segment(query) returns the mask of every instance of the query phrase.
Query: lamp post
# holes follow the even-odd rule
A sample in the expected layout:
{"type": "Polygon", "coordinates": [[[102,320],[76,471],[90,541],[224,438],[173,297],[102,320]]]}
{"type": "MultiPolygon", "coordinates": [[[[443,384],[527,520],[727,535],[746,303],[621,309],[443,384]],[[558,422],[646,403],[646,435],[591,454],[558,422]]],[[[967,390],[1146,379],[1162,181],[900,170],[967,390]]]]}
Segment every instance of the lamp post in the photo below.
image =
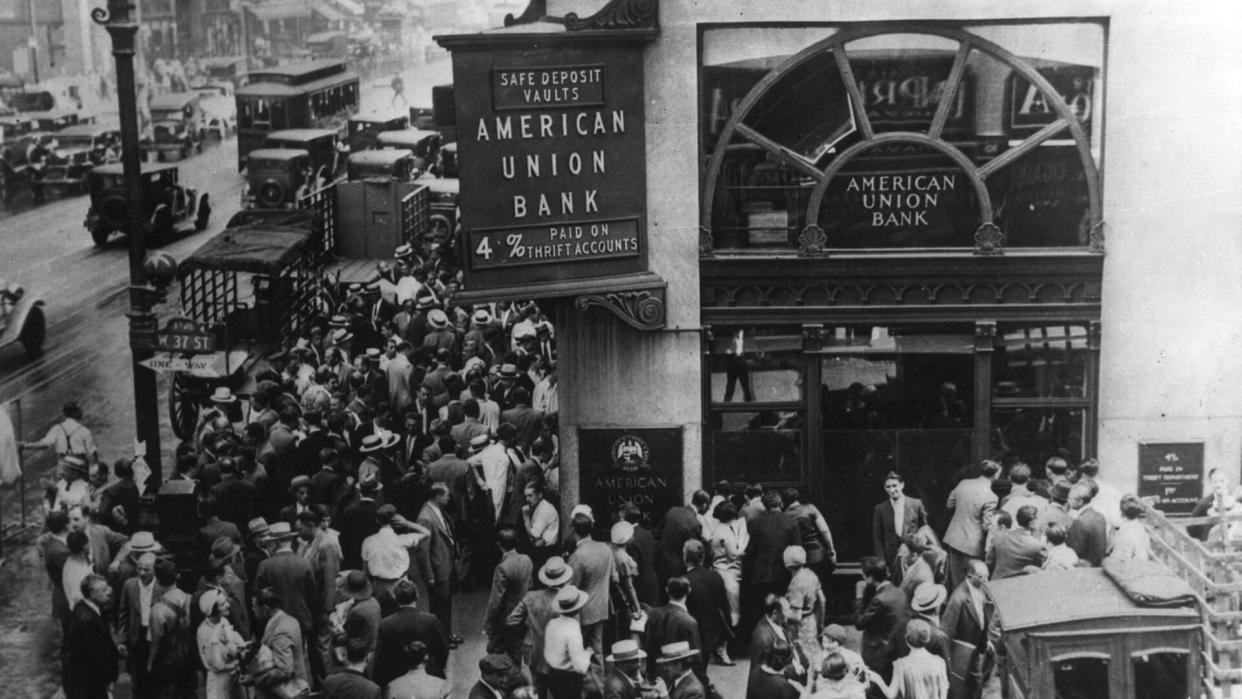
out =
{"type": "Polygon", "coordinates": [[[155,372],[142,366],[141,362],[154,356],[157,320],[151,309],[155,299],[155,291],[147,284],[146,259],[146,227],[142,212],[141,161],[134,63],[139,22],[130,14],[136,7],[128,0],[108,0],[106,8],[93,8],[90,13],[93,21],[103,26],[110,35],[116,70],[116,90],[119,108],[122,149],[121,157],[126,196],[129,202],[127,223],[130,281],[129,332],[136,413],[136,436],[138,441],[145,444],[145,459],[158,483],[162,478],[157,388],[155,372]]]}

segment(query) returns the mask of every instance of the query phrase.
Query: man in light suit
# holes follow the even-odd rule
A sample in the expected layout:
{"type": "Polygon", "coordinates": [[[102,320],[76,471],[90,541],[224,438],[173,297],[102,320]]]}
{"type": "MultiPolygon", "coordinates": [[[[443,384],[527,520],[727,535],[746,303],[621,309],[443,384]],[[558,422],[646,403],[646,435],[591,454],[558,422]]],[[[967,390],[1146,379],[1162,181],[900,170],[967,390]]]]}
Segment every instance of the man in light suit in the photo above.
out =
{"type": "Polygon", "coordinates": [[[425,503],[420,511],[417,522],[432,532],[424,545],[417,549],[419,571],[422,576],[428,592],[428,609],[441,623],[452,647],[462,644],[462,639],[452,633],[452,609],[451,586],[455,559],[458,552],[457,543],[449,519],[447,509],[450,498],[449,488],[443,483],[435,481],[429,488],[431,498],[425,503]]]}
{"type": "Polygon", "coordinates": [[[982,684],[991,652],[988,646],[988,631],[994,611],[994,606],[985,589],[988,572],[984,561],[972,560],[967,563],[967,577],[952,593],[942,615],[941,628],[951,639],[951,661],[949,665],[950,687],[950,699],[978,699],[982,690],[982,684]]]}
{"type": "Polygon", "coordinates": [[[154,575],[156,558],[153,553],[148,552],[140,555],[137,561],[137,575],[124,582],[119,601],[119,608],[116,621],[118,633],[125,646],[129,672],[133,682],[133,695],[140,699],[153,696],[147,670],[150,638],[149,629],[150,610],[153,602],[162,595],[154,575]]]}
{"type": "Polygon", "coordinates": [[[943,539],[948,552],[948,564],[946,574],[946,586],[954,590],[965,578],[966,564],[971,560],[983,560],[985,553],[986,535],[991,522],[991,517],[997,506],[998,498],[991,488],[1001,471],[1000,463],[990,460],[984,460],[981,465],[981,476],[961,481],[950,494],[946,506],[954,513],[943,539]]]}
{"type": "Polygon", "coordinates": [[[1069,496],[1069,509],[1079,513],[1068,530],[1066,544],[1076,552],[1080,560],[1086,561],[1096,568],[1100,566],[1108,548],[1109,527],[1106,518],[1091,505],[1097,491],[1094,482],[1089,478],[1083,478],[1072,487],[1069,496]]]}
{"type": "Polygon", "coordinates": [[[309,685],[310,677],[304,651],[303,635],[298,621],[282,610],[282,598],[280,593],[271,587],[259,589],[252,604],[256,620],[265,624],[260,644],[268,648],[272,656],[272,666],[250,677],[256,687],[269,690],[296,678],[309,685]]]}
{"type": "MultiPolygon", "coordinates": [[[[906,496],[903,491],[904,483],[903,477],[894,470],[885,475],[884,489],[888,499],[874,507],[872,530],[874,555],[884,561],[889,570],[896,571],[895,563],[899,547],[906,536],[916,533],[920,528],[927,525],[927,516],[923,503],[919,499],[906,496]]],[[[898,578],[893,582],[901,582],[898,578]]]]}
{"type": "Polygon", "coordinates": [[[1018,509],[1016,519],[1017,527],[997,534],[993,548],[988,551],[987,565],[993,571],[990,578],[994,580],[1024,574],[1028,566],[1041,567],[1047,554],[1047,546],[1038,538],[1033,529],[1039,510],[1033,505],[1023,505],[1018,509]]]}
{"type": "Polygon", "coordinates": [[[533,565],[529,556],[517,552],[517,530],[511,527],[502,527],[497,535],[498,545],[502,552],[500,561],[494,570],[492,586],[484,616],[484,631],[487,637],[487,652],[492,653],[507,653],[515,662],[519,662],[520,641],[516,643],[507,628],[506,621],[513,610],[530,589],[533,565]]]}
{"type": "Polygon", "coordinates": [[[590,599],[579,614],[584,646],[589,650],[593,649],[595,653],[593,662],[599,664],[605,656],[603,652],[603,626],[609,615],[610,589],[615,569],[615,558],[610,544],[592,539],[593,518],[580,512],[572,518],[571,528],[579,542],[567,562],[574,571],[572,584],[588,594],[590,599]]]}

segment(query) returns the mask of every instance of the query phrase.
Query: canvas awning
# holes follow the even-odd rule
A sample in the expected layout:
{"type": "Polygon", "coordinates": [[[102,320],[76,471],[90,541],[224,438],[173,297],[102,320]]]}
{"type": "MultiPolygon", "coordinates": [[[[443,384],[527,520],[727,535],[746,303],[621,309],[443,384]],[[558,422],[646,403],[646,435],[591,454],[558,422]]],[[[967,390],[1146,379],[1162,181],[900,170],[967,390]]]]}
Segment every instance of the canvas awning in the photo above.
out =
{"type": "Polygon", "coordinates": [[[307,0],[266,0],[259,4],[249,4],[245,7],[257,20],[268,21],[295,18],[305,18],[311,16],[311,8],[307,0]]]}

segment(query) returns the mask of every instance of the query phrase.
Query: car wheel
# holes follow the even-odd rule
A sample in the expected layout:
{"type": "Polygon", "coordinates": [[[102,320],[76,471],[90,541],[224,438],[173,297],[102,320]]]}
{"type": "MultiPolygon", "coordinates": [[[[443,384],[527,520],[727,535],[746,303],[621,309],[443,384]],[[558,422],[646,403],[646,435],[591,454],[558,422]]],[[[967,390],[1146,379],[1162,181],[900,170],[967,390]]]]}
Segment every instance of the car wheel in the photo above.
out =
{"type": "Polygon", "coordinates": [[[35,357],[40,355],[46,335],[46,322],[41,308],[36,307],[31,309],[24,322],[19,338],[28,356],[35,357]]]}
{"type": "Polygon", "coordinates": [[[111,232],[110,230],[101,224],[97,224],[91,228],[90,233],[95,246],[100,247],[106,246],[109,240],[111,232]]]}

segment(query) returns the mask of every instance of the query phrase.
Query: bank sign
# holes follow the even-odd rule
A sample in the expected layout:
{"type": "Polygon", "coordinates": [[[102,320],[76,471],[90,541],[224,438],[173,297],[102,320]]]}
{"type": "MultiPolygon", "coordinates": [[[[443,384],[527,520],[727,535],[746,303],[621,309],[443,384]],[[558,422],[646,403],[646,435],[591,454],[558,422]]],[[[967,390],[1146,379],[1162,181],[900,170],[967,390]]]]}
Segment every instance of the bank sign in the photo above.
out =
{"type": "Polygon", "coordinates": [[[645,147],[641,51],[633,48],[563,47],[540,50],[453,52],[461,182],[462,239],[470,288],[531,284],[646,270],[645,192],[645,147]]]}

